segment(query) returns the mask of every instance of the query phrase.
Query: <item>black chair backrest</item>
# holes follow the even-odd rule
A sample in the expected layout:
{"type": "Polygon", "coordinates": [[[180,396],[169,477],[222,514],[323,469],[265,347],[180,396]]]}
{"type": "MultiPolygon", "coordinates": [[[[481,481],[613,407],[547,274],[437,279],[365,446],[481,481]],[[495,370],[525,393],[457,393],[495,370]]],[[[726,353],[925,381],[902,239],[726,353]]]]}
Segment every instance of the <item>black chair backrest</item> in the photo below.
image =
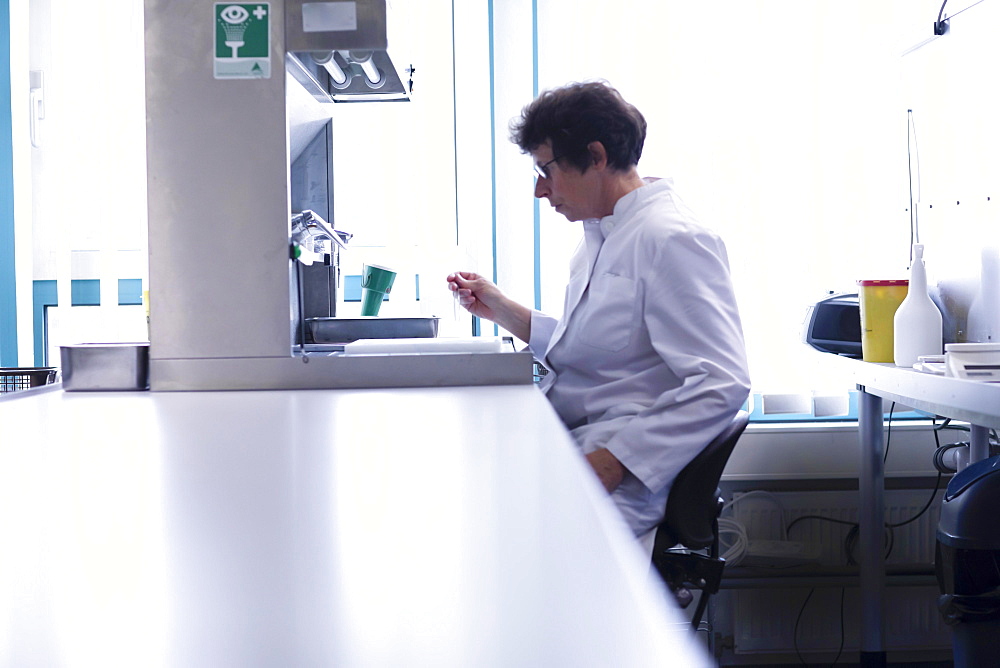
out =
{"type": "Polygon", "coordinates": [[[742,410],[737,413],[728,426],[699,453],[678,475],[673,484],[668,497],[665,516],[658,533],[666,533],[673,544],[680,544],[692,549],[701,549],[713,544],[715,537],[715,522],[719,514],[719,485],[723,471],[736,444],[749,422],[749,414],[742,410]]]}

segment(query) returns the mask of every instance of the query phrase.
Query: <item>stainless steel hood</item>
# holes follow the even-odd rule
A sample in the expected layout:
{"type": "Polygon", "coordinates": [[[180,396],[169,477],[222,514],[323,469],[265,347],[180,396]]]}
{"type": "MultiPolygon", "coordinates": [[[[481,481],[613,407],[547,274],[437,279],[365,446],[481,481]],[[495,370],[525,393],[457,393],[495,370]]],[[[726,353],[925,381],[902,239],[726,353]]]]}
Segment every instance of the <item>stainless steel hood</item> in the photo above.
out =
{"type": "Polygon", "coordinates": [[[286,70],[319,102],[408,101],[412,89],[412,65],[401,74],[387,52],[387,25],[389,17],[385,2],[295,2],[289,4],[298,5],[285,17],[289,34],[286,70]],[[336,44],[338,48],[332,51],[329,44],[336,44]]]}
{"type": "MultiPolygon", "coordinates": [[[[404,84],[387,52],[383,50],[368,51],[297,53],[288,53],[286,57],[286,69],[317,101],[324,102],[409,101],[411,80],[404,84]]],[[[412,66],[406,72],[412,74],[412,66]]]]}
{"type": "Polygon", "coordinates": [[[150,314],[150,386],[153,391],[433,386],[531,383],[530,353],[355,356],[302,354],[296,343],[299,330],[295,274],[298,262],[292,258],[292,163],[330,118],[287,70],[288,53],[304,54],[385,50],[385,26],[369,31],[371,13],[385,15],[385,0],[314,2],[279,0],[245,5],[171,0],[144,0],[150,314]]]}

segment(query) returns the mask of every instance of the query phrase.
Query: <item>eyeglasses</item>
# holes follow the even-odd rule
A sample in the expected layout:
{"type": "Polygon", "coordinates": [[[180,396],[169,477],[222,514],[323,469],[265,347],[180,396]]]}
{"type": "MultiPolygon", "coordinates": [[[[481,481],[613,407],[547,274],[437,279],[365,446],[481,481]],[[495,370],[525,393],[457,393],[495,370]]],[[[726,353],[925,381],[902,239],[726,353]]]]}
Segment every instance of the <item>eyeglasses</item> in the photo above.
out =
{"type": "Polygon", "coordinates": [[[562,158],[562,156],[557,156],[545,163],[540,165],[537,163],[533,163],[534,171],[537,177],[543,178],[547,179],[550,178],[549,170],[546,168],[551,164],[562,158]]]}

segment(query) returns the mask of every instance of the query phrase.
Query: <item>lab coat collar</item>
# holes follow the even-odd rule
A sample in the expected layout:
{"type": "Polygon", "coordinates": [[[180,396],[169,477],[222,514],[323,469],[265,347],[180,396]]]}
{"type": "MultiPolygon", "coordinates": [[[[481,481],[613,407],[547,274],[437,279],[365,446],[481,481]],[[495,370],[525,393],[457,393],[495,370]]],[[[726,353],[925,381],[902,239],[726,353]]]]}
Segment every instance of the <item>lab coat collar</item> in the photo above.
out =
{"type": "Polygon", "coordinates": [[[618,221],[629,218],[630,214],[649,199],[658,195],[663,191],[671,189],[673,184],[673,178],[643,177],[644,185],[626,194],[616,202],[611,215],[600,218],[587,219],[583,221],[585,234],[598,234],[593,230],[597,228],[603,241],[617,226],[618,221]]]}

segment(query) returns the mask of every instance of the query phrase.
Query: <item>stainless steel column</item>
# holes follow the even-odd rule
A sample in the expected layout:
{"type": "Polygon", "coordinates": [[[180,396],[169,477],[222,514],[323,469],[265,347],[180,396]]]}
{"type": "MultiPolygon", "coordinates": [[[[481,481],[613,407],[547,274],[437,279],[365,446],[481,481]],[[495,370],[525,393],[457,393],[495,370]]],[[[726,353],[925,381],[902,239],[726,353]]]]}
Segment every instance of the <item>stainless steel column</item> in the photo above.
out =
{"type": "Polygon", "coordinates": [[[862,667],[885,667],[886,659],[883,626],[883,599],[885,583],[884,542],[884,471],[883,402],[881,397],[866,392],[864,386],[859,386],[859,430],[860,452],[859,487],[860,496],[859,519],[859,548],[861,617],[860,640],[860,658],[862,667]]]}
{"type": "Polygon", "coordinates": [[[292,336],[289,270],[289,174],[287,141],[284,6],[282,0],[270,1],[270,77],[224,80],[214,78],[213,65],[216,25],[211,1],[145,0],[146,88],[151,362],[156,390],[158,368],[180,362],[232,358],[290,357],[292,336]]]}

